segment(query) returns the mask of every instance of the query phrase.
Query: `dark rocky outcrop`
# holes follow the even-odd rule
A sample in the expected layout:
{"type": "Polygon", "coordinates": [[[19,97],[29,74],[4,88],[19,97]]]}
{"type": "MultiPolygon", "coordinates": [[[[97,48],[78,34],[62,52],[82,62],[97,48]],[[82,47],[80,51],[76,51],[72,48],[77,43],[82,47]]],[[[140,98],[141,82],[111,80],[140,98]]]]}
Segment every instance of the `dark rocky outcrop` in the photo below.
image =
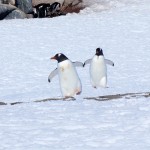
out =
{"type": "Polygon", "coordinates": [[[17,8],[16,7],[7,5],[5,4],[0,4],[0,20],[5,19],[5,18],[9,13],[13,13],[11,12],[13,11],[17,8]]]}
{"type": "Polygon", "coordinates": [[[26,14],[18,9],[15,10],[10,13],[10,14],[5,17],[5,19],[22,19],[27,18],[26,14]]]}
{"type": "Polygon", "coordinates": [[[58,16],[67,14],[68,13],[76,12],[77,14],[82,8],[83,10],[82,4],[83,0],[0,0],[0,20],[7,19],[15,19],[34,18],[43,18],[48,17],[50,18],[58,16]]]}
{"type": "Polygon", "coordinates": [[[0,4],[0,20],[7,19],[22,19],[26,18],[26,14],[20,10],[16,7],[11,5],[4,4],[0,4]]]}
{"type": "Polygon", "coordinates": [[[16,7],[17,7],[22,11],[27,14],[32,14],[33,12],[32,4],[32,0],[16,0],[16,7]]]}
{"type": "Polygon", "coordinates": [[[0,0],[0,3],[3,4],[8,4],[15,5],[15,0],[0,0]]]}

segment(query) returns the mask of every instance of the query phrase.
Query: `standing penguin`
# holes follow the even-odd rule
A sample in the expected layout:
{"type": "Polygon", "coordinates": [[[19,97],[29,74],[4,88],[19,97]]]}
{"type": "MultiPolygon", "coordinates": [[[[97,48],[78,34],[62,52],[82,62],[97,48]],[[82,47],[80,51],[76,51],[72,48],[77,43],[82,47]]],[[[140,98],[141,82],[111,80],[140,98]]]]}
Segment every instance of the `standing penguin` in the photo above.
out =
{"type": "Polygon", "coordinates": [[[109,60],[104,58],[103,51],[101,48],[97,48],[96,50],[96,54],[94,55],[92,59],[89,59],[84,62],[84,67],[86,64],[90,64],[90,73],[91,83],[94,88],[101,87],[106,88],[107,84],[107,68],[106,64],[108,64],[112,66],[114,66],[114,63],[113,62],[109,60]]]}
{"type": "Polygon", "coordinates": [[[56,75],[58,74],[59,75],[60,85],[61,91],[64,98],[68,98],[74,96],[75,94],[79,95],[82,91],[81,81],[80,80],[76,70],[75,67],[83,67],[83,63],[79,62],[71,62],[64,54],[60,53],[57,54],[53,57],[50,59],[54,59],[58,61],[57,68],[51,72],[48,78],[48,81],[51,82],[52,78],[56,75]]]}

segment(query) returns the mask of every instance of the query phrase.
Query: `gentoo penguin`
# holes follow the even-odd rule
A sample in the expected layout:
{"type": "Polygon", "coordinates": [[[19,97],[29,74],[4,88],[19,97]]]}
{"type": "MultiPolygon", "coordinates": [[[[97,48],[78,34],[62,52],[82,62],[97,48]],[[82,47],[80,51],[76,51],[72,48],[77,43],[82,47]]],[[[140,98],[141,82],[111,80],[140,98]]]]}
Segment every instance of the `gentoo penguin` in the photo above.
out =
{"type": "Polygon", "coordinates": [[[96,54],[94,55],[92,59],[89,59],[84,62],[84,67],[86,64],[90,64],[90,73],[91,83],[94,88],[101,87],[106,88],[107,84],[107,68],[106,64],[108,64],[112,66],[114,66],[114,63],[113,62],[109,60],[104,58],[103,51],[101,48],[97,48],[96,50],[96,54]]]}
{"type": "Polygon", "coordinates": [[[34,18],[43,18],[48,16],[49,8],[50,10],[51,5],[46,3],[41,3],[39,4],[35,6],[34,6],[33,10],[34,18]]]}
{"type": "Polygon", "coordinates": [[[61,6],[62,5],[58,2],[54,2],[51,6],[49,10],[51,13],[52,14],[60,12],[61,6]]]}
{"type": "Polygon", "coordinates": [[[74,96],[76,93],[77,95],[80,94],[82,91],[82,87],[81,82],[78,75],[76,70],[75,67],[83,67],[83,63],[79,62],[71,62],[64,54],[60,53],[59,53],[50,59],[54,59],[58,61],[57,68],[51,72],[48,78],[48,81],[51,82],[52,78],[56,75],[58,74],[59,78],[61,91],[64,98],[68,98],[74,96]]]}

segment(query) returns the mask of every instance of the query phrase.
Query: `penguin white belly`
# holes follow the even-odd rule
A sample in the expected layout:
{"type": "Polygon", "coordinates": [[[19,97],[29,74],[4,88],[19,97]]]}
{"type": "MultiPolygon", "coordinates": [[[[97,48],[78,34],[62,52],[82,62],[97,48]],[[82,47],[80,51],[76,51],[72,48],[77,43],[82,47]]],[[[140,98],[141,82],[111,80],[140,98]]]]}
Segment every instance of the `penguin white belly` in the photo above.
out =
{"type": "Polygon", "coordinates": [[[107,83],[107,70],[104,58],[103,56],[99,56],[98,58],[98,56],[94,56],[91,62],[90,69],[90,73],[92,86],[96,88],[97,87],[106,87],[107,83]]]}
{"type": "Polygon", "coordinates": [[[59,74],[60,84],[62,95],[65,97],[70,97],[75,95],[76,94],[81,93],[81,82],[75,69],[71,61],[67,60],[64,61],[58,64],[59,74]]]}

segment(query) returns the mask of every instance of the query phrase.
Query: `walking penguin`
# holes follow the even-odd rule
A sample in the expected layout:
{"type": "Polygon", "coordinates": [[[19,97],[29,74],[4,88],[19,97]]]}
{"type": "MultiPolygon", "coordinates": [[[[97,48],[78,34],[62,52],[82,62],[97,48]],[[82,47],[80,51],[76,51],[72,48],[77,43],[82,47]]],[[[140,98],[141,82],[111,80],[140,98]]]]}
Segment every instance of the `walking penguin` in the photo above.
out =
{"type": "Polygon", "coordinates": [[[107,64],[113,66],[114,66],[114,63],[110,60],[104,58],[103,51],[101,48],[97,48],[96,50],[96,54],[92,57],[94,58],[89,59],[84,62],[84,66],[88,64],[90,64],[90,73],[91,83],[94,88],[101,87],[106,88],[107,86],[107,66],[106,66],[107,64]]]}
{"type": "Polygon", "coordinates": [[[54,59],[58,61],[57,68],[51,72],[48,78],[48,81],[51,82],[52,78],[58,74],[59,78],[61,91],[64,98],[66,98],[73,97],[76,93],[77,95],[80,94],[82,91],[82,87],[81,82],[78,75],[75,67],[83,67],[83,63],[79,62],[73,62],[68,59],[64,54],[60,53],[59,53],[50,59],[54,59]]]}

